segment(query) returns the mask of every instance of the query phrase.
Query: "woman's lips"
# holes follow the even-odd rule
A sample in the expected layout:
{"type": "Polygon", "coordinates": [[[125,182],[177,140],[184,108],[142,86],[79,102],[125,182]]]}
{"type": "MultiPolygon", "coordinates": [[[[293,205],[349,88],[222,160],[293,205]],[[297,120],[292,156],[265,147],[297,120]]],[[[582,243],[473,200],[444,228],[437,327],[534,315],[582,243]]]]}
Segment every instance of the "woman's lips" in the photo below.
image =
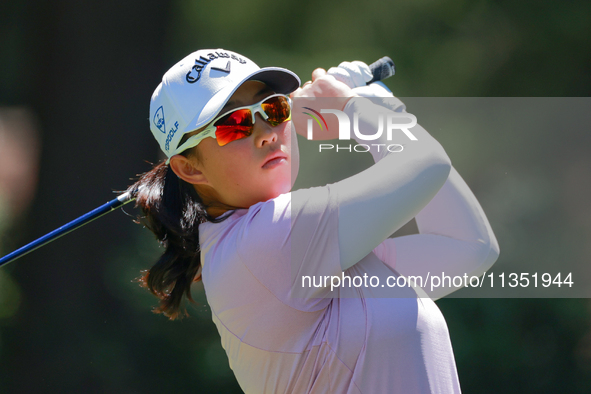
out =
{"type": "Polygon", "coordinates": [[[282,163],[287,162],[287,158],[284,156],[279,156],[277,157],[272,159],[266,162],[262,167],[262,168],[266,169],[270,169],[282,164],[282,163]]]}

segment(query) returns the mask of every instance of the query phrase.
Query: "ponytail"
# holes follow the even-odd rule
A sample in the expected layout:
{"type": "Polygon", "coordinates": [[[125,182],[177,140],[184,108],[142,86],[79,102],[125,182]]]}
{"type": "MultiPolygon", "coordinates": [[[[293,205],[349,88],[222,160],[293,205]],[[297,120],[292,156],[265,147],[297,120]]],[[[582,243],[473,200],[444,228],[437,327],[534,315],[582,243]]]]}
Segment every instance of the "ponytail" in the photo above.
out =
{"type": "Polygon", "coordinates": [[[128,191],[135,191],[136,199],[136,207],[140,207],[145,216],[137,218],[136,223],[142,224],[154,233],[161,245],[165,247],[165,251],[155,264],[138,279],[142,286],[147,288],[160,299],[159,305],[154,309],[154,313],[161,313],[173,320],[181,315],[188,316],[186,309],[181,309],[181,303],[184,295],[193,303],[190,289],[192,282],[201,280],[200,268],[201,268],[198,224],[208,221],[218,223],[226,219],[229,214],[217,219],[208,214],[202,200],[192,185],[182,180],[165,163],[160,163],[150,171],[142,175],[136,183],[129,187],[128,191]]]}

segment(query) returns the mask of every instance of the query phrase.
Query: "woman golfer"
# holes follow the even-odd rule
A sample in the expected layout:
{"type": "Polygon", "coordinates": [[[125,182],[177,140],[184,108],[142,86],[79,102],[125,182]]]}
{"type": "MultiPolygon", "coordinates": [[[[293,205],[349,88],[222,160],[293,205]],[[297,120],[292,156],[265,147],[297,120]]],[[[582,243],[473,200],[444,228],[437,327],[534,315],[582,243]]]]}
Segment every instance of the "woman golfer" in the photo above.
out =
{"type": "Polygon", "coordinates": [[[190,298],[190,285],[196,280],[203,280],[206,296],[233,372],[245,393],[460,393],[460,388],[447,325],[434,300],[464,286],[451,278],[479,276],[492,265],[499,255],[498,243],[477,200],[454,168],[441,145],[418,124],[406,133],[396,129],[386,133],[386,120],[405,113],[404,105],[380,85],[363,86],[371,77],[367,65],[354,61],[326,71],[317,68],[303,88],[296,74],[281,68],[261,68],[242,55],[224,49],[195,51],[168,70],[151,98],[150,128],[168,159],[145,174],[129,190],[137,190],[137,202],[145,214],[145,223],[167,249],[142,280],[161,301],[158,311],[173,319],[179,315],[183,296],[190,298]],[[354,176],[326,186],[291,191],[298,172],[299,158],[296,131],[305,137],[312,109],[328,122],[322,129],[315,123],[313,139],[334,139],[340,137],[336,119],[344,114],[350,121],[352,138],[371,152],[376,164],[354,176]],[[420,234],[387,238],[415,216],[420,234]],[[360,96],[389,95],[380,105],[360,96]],[[370,144],[365,136],[375,134],[382,124],[381,136],[370,144]],[[297,100],[309,100],[303,110],[297,100]]]}

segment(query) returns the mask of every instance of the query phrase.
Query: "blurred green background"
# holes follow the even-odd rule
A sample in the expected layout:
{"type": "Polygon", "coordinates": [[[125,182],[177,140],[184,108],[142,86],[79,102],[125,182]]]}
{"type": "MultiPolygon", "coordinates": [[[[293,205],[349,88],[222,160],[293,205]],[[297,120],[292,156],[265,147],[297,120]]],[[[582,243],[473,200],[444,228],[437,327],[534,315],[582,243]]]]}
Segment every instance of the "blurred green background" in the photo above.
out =
{"type": "MultiPolygon", "coordinates": [[[[148,102],[163,73],[185,55],[199,48],[222,48],[242,53],[262,66],[282,66],[294,70],[305,82],[315,67],[327,68],[349,59],[370,62],[386,54],[394,59],[398,75],[385,82],[399,97],[588,97],[591,91],[591,1],[520,1],[337,1],[311,2],[150,0],[138,1],[11,0],[0,3],[0,251],[2,255],[50,231],[110,199],[159,158],[158,148],[148,130],[148,102]]],[[[0,270],[0,393],[61,392],[161,393],[166,392],[239,393],[199,283],[193,291],[197,304],[188,306],[191,318],[173,322],[149,312],[156,300],[132,281],[161,253],[151,234],[117,211],[45,247],[0,270]]],[[[555,130],[564,137],[549,148],[547,136],[530,135],[508,152],[496,152],[490,136],[472,132],[469,140],[454,141],[435,129],[430,132],[443,143],[455,165],[480,200],[500,243],[502,263],[543,256],[589,264],[591,260],[590,159],[591,138],[588,129],[555,130]]],[[[444,299],[437,302],[448,322],[462,388],[465,393],[591,393],[591,302],[587,299],[444,299]]],[[[302,177],[315,166],[302,166],[302,177]]]]}

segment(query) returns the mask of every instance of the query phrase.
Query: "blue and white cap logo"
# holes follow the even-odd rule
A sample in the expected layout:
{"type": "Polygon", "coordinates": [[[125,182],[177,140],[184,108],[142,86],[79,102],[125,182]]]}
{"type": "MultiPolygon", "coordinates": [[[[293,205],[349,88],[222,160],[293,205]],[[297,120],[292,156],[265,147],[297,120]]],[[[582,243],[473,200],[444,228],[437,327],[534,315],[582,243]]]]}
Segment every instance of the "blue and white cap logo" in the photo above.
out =
{"type": "Polygon", "coordinates": [[[162,133],[166,133],[165,120],[164,115],[163,106],[160,106],[155,113],[153,121],[156,126],[162,133]]]}

